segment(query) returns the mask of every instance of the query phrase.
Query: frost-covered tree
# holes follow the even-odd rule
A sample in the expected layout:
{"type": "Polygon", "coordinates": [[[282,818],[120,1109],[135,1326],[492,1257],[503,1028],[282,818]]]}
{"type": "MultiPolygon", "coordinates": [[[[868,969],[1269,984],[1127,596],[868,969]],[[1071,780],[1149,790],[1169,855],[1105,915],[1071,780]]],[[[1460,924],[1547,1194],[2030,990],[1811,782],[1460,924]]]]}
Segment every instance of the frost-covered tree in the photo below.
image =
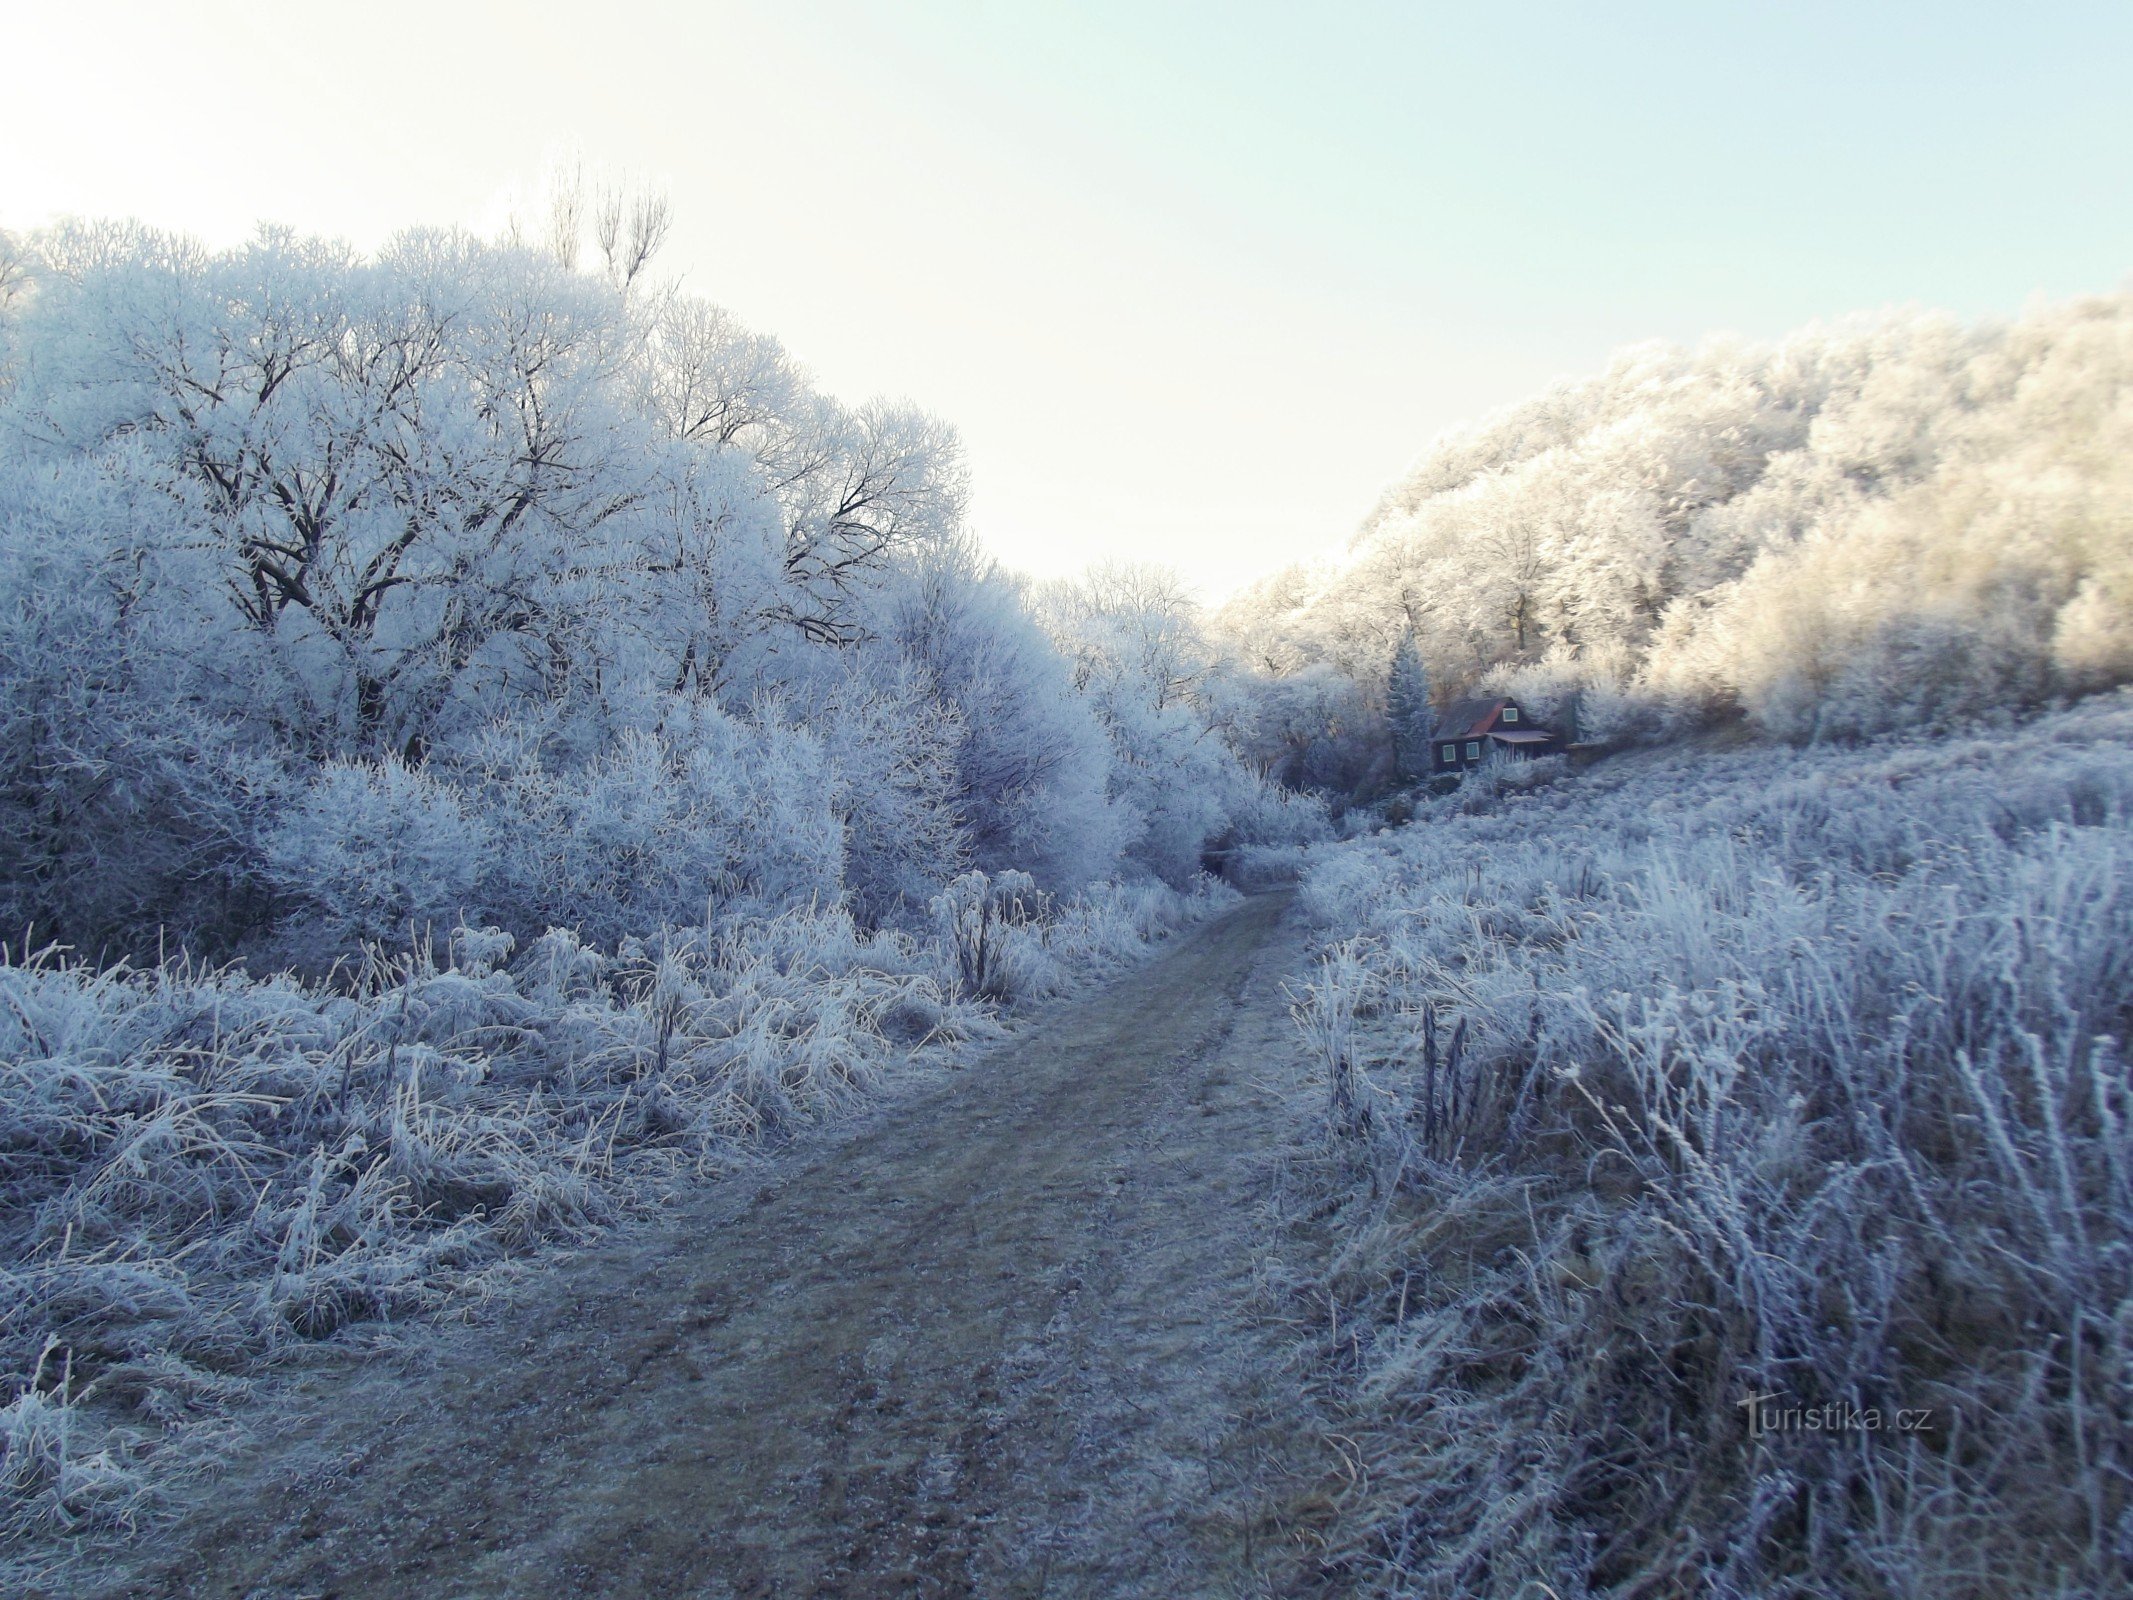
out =
{"type": "Polygon", "coordinates": [[[300,904],[328,959],[363,942],[400,939],[473,910],[473,889],[488,867],[494,844],[483,820],[451,786],[389,754],[375,763],[330,762],[321,767],[268,833],[265,843],[268,877],[300,904]]]}
{"type": "Polygon", "coordinates": [[[1351,794],[1366,788],[1385,765],[1383,722],[1360,684],[1328,663],[1313,663],[1293,672],[1267,678],[1234,669],[1217,675],[1208,686],[1210,714],[1228,742],[1250,769],[1271,782],[1289,789],[1351,794]]]}
{"type": "Polygon", "coordinates": [[[1427,775],[1430,767],[1430,741],[1435,728],[1429,679],[1413,628],[1404,630],[1393,659],[1387,689],[1386,718],[1393,746],[1395,772],[1401,780],[1411,782],[1427,775]]]}
{"type": "Polygon", "coordinates": [[[920,920],[941,884],[957,876],[969,853],[969,842],[958,800],[958,760],[968,736],[961,709],[935,692],[921,669],[898,652],[883,652],[851,661],[810,722],[819,729],[836,779],[836,812],[843,825],[845,844],[844,881],[856,913],[869,925],[920,920]]]}
{"type": "Polygon", "coordinates": [[[1124,852],[1129,863],[1178,887],[1237,844],[1292,844],[1312,832],[1319,819],[1316,806],[1286,807],[1268,792],[1266,772],[1252,767],[1227,721],[1218,662],[1197,606],[1176,574],[1160,567],[1114,563],[1096,566],[1080,579],[1047,585],[1040,597],[1039,614],[1072,667],[1074,685],[1095,711],[1110,743],[1110,796],[1129,830],[1124,852]]]}
{"type": "Polygon", "coordinates": [[[920,918],[941,884],[970,866],[1025,870],[1066,889],[1132,870],[1102,729],[1016,587],[970,553],[960,443],[939,421],[898,402],[847,406],[816,391],[776,342],[645,274],[664,212],[596,193],[557,207],[518,247],[447,233],[408,233],[371,256],[278,229],[221,253],[134,225],[71,224],[9,247],[0,293],[0,802],[17,843],[0,855],[0,909],[53,931],[125,945],[161,924],[225,948],[301,921],[310,950],[477,911],[530,939],[552,920],[610,940],[672,921],[846,902],[868,921],[920,918]],[[606,269],[576,272],[588,228],[606,269]]]}
{"type": "Polygon", "coordinates": [[[188,697],[169,662],[193,644],[188,607],[159,604],[211,581],[191,552],[163,535],[157,499],[132,481],[75,461],[33,463],[0,454],[0,925],[80,938],[220,917],[247,886],[246,853],[277,796],[288,788],[282,762],[246,752],[223,723],[188,697]]]}
{"type": "Polygon", "coordinates": [[[1062,655],[1028,611],[1022,585],[1000,572],[967,541],[934,547],[901,570],[878,615],[878,626],[916,673],[924,693],[950,709],[964,734],[955,747],[953,805],[962,823],[969,862],[980,871],[1026,870],[1046,892],[1070,892],[1114,870],[1131,830],[1107,793],[1111,756],[1102,728],[1087,701],[1073,691],[1062,655]]]}

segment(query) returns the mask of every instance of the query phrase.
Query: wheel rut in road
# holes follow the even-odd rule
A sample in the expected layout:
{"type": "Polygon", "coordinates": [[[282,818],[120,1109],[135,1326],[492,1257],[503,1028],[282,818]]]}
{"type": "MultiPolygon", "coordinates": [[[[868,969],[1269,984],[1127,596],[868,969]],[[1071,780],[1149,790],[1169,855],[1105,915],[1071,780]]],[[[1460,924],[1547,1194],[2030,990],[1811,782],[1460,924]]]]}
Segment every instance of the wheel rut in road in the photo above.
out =
{"type": "Polygon", "coordinates": [[[810,1133],[757,1172],[686,1196],[667,1213],[529,1273],[470,1327],[441,1329],[407,1355],[308,1374],[291,1385],[227,1473],[191,1494],[173,1533],[86,1592],[171,1595],[508,1596],[1234,1595],[1274,1583],[1315,1467],[1288,1337],[1267,1315],[1266,1277],[1309,1241],[1274,1214],[1278,1153],[1294,1133],[1299,1070],[1281,984],[1302,954],[1285,895],[1263,895],[1187,932],[1103,989],[1055,1004],[968,1066],[905,1085],[853,1121],[810,1133]]]}

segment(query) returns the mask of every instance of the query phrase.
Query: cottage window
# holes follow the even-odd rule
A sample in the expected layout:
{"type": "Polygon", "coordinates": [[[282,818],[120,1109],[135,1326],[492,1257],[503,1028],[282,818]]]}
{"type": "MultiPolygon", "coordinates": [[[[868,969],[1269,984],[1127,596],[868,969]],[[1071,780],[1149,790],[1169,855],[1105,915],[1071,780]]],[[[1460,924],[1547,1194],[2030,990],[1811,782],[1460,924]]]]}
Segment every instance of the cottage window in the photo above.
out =
{"type": "Polygon", "coordinates": [[[1506,725],[1515,724],[1519,721],[1519,713],[1517,708],[1508,706],[1502,710],[1501,719],[1506,725]]]}
{"type": "Polygon", "coordinates": [[[1457,761],[1457,744],[1444,744],[1442,748],[1442,759],[1447,762],[1457,761]]]}
{"type": "Polygon", "coordinates": [[[1466,755],[1468,760],[1479,760],[1481,747],[1478,741],[1469,741],[1466,746],[1466,755]]]}

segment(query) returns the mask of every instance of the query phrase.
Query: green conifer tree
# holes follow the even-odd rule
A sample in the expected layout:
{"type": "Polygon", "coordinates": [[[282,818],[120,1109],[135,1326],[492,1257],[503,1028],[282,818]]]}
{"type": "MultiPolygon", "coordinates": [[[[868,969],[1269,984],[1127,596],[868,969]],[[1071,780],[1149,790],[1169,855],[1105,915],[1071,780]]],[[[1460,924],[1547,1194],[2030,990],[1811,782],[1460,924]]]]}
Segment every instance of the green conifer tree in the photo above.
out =
{"type": "Polygon", "coordinates": [[[1430,771],[1429,750],[1434,722],[1427,668],[1421,656],[1413,627],[1405,629],[1391,666],[1386,712],[1391,731],[1396,772],[1401,782],[1417,782],[1430,771]]]}

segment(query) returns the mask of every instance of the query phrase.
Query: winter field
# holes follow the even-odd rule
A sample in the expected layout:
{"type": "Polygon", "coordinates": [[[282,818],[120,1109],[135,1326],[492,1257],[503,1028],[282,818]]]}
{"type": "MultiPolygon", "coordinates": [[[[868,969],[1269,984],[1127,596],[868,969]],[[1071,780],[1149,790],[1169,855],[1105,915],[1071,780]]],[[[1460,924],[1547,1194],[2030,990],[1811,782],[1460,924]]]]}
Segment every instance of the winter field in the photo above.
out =
{"type": "Polygon", "coordinates": [[[1317,1293],[1315,1357],[1343,1458],[1337,1537],[1321,1568],[1329,1591],[1433,1596],[1608,1595],[2097,1596],[2124,1593],[2133,1556],[2133,1332],[2133,1083],[2123,1048],[2133,997],[2133,707],[2109,697],[2015,730],[1841,750],[1688,747],[1620,758],[1575,775],[1538,765],[1479,775],[1396,834],[1335,848],[1302,890],[1324,952],[1297,1014],[1327,1086],[1330,1145],[1321,1169],[1345,1245],[1317,1293]]]}
{"type": "MultiPolygon", "coordinates": [[[[646,1327],[558,1322],[540,1367],[461,1352],[454,1451],[477,1479],[492,1394],[514,1395],[581,1456],[528,1454],[539,1496],[508,1511],[519,1542],[482,1554],[438,1511],[434,1545],[377,1558],[365,1592],[396,1594],[434,1559],[577,1582],[538,1553],[572,1526],[592,1574],[642,1555],[571,1498],[589,1463],[685,1512],[699,1494],[752,1495],[753,1553],[667,1527],[690,1570],[795,1574],[818,1549],[851,1566],[1101,1594],[1289,1585],[1396,1595],[2109,1596],[2133,1583],[2133,1128],[2125,876],[2133,801],[2133,294],[2039,306],[2007,323],[1889,314],[1760,344],[1649,347],[1436,441],[1335,561],[1276,573],[1210,614],[1165,570],[1121,564],[1038,584],[983,553],[956,431],[907,402],[831,397],[778,342],[656,274],[664,205],[616,190],[493,238],[417,230],[372,253],[274,228],[223,251],[134,224],[71,222],[0,243],[0,1529],[26,1573],[116,1550],[182,1500],[264,1570],[315,1576],[314,1514],[354,1553],[388,1547],[405,1506],[381,1490],[248,1529],[197,1468],[247,1459],[253,1402],[325,1358],[420,1345],[506,1286],[555,1311],[565,1243],[617,1251],[581,1302],[646,1327]],[[1433,777],[1440,719],[1472,696],[1509,696],[1569,754],[1433,777]],[[629,1458],[556,1391],[611,1379],[576,1336],[644,1346],[615,1389],[698,1467],[629,1458]],[[844,1128],[882,1118],[790,1168],[816,1189],[751,1212],[712,1181],[844,1128]],[[732,1312],[645,1301],[615,1275],[642,1259],[732,1312]],[[781,1457],[831,1415],[848,1458],[781,1457]]],[[[435,1478],[419,1431],[385,1477],[418,1501],[435,1478]]]]}

